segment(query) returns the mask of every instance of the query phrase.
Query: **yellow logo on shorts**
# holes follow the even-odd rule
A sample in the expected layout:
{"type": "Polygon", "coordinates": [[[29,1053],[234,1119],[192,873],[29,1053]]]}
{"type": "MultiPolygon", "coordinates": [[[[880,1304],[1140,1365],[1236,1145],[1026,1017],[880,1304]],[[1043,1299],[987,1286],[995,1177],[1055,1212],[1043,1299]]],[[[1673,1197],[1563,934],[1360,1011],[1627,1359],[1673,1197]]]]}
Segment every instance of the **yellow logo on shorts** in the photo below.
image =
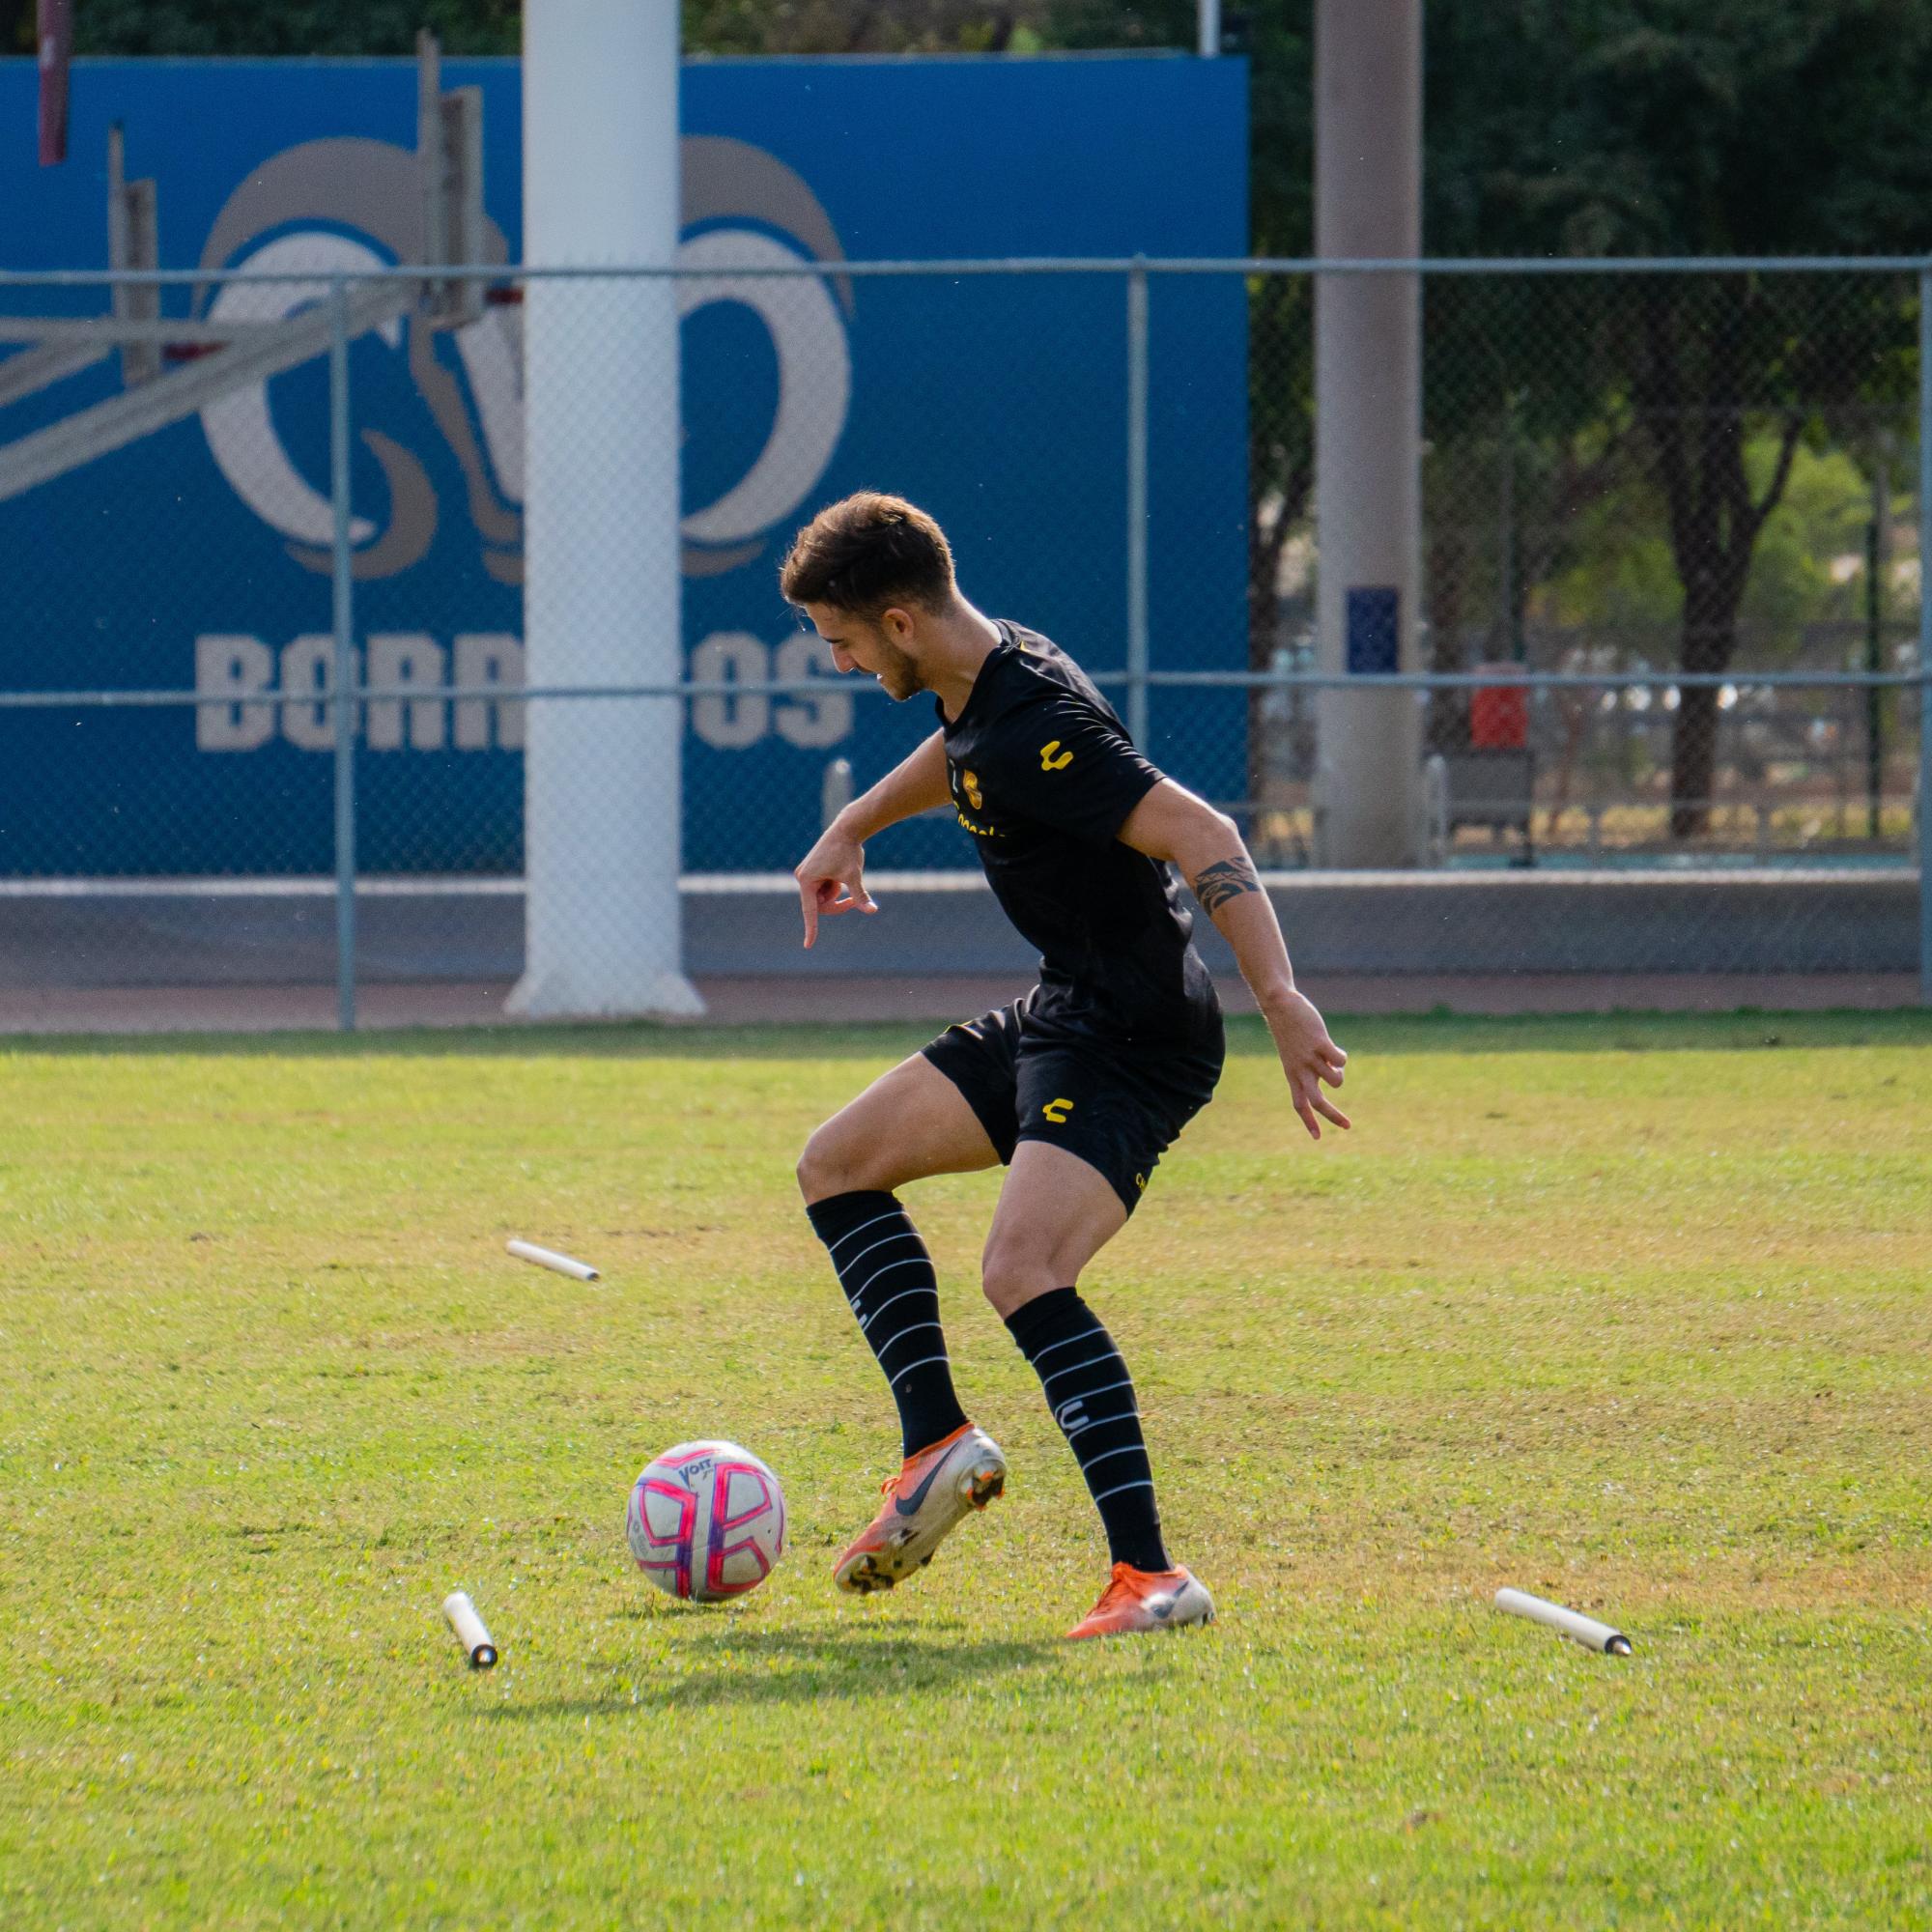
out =
{"type": "Polygon", "coordinates": [[[969,805],[975,811],[983,810],[983,800],[977,775],[970,770],[965,770],[961,778],[962,787],[969,805]]]}
{"type": "Polygon", "coordinates": [[[1041,770],[1049,773],[1061,771],[1072,762],[1074,753],[1061,751],[1061,741],[1057,739],[1046,743],[1041,749],[1041,770]]]}
{"type": "Polygon", "coordinates": [[[1136,1173],[1134,1178],[1135,1184],[1138,1190],[1145,1191],[1148,1183],[1146,1174],[1136,1173]]]}
{"type": "Polygon", "coordinates": [[[1042,1108],[1042,1118],[1055,1124],[1065,1123],[1074,1105],[1070,1098],[1059,1097],[1044,1104],[1042,1108]]]}

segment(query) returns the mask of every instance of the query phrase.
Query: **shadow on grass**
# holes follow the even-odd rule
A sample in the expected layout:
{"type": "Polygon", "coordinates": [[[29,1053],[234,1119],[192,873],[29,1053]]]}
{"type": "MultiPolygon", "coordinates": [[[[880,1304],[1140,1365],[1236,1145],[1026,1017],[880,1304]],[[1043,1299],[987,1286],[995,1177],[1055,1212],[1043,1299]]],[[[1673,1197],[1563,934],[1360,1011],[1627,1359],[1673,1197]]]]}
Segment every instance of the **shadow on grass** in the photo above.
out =
{"type": "Polygon", "coordinates": [[[1064,1652],[1059,1640],[1000,1638],[959,1641],[859,1631],[823,1634],[781,1631],[735,1629],[678,1637],[685,1666],[674,1675],[653,1672],[643,1660],[611,1666],[612,1689],[602,1696],[543,1698],[491,1705],[476,1715],[490,1722],[696,1710],[722,1706],[811,1703],[937,1690],[1035,1669],[1064,1652]]]}

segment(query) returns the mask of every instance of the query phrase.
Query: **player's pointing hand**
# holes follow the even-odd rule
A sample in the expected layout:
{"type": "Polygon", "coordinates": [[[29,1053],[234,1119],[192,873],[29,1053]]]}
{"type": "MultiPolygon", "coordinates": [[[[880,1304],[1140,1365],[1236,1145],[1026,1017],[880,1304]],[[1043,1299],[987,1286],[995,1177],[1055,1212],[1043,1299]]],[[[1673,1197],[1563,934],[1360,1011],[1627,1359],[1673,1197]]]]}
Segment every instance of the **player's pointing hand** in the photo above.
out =
{"type": "Polygon", "coordinates": [[[1333,1041],[1318,1009],[1300,992],[1292,992],[1264,1013],[1291,1089],[1293,1104],[1312,1138],[1320,1141],[1321,1119],[1347,1130],[1351,1122],[1321,1092],[1323,1084],[1338,1090],[1343,1083],[1348,1055],[1333,1041]]]}
{"type": "Polygon", "coordinates": [[[804,947],[809,950],[814,944],[819,919],[856,910],[870,914],[879,910],[863,884],[864,856],[862,844],[839,833],[836,825],[826,832],[795,870],[794,876],[799,888],[804,927],[804,947]]]}

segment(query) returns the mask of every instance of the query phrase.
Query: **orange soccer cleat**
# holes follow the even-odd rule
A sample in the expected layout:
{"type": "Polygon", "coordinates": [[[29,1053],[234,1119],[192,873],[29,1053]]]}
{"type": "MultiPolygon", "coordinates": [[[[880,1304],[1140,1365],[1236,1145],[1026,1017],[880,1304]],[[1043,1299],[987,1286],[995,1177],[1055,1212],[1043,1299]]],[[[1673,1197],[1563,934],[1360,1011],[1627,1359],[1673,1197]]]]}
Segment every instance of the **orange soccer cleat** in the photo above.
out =
{"type": "Polygon", "coordinates": [[[889,1588],[929,1560],[941,1542],[971,1510],[982,1509],[1003,1491],[1007,1470],[1006,1458],[988,1435],[969,1423],[905,1462],[899,1473],[881,1485],[886,1502],[868,1527],[847,1548],[835,1569],[835,1583],[843,1591],[860,1594],[889,1588]]]}
{"type": "Polygon", "coordinates": [[[1176,1629],[1211,1622],[1216,1614],[1210,1594],[1184,1567],[1162,1572],[1141,1572],[1124,1563],[1115,1563],[1109,1584],[1092,1612],[1065,1634],[1075,1639],[1176,1629]]]}

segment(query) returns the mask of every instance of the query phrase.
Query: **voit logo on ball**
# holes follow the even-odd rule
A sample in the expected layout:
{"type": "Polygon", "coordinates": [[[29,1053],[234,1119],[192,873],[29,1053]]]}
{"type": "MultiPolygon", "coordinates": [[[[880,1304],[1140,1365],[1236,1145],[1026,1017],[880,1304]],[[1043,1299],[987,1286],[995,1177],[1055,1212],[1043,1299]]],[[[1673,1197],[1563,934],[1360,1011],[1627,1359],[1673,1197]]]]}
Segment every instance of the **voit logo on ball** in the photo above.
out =
{"type": "MultiPolygon", "coordinates": [[[[686,333],[687,501],[681,524],[685,574],[716,577],[754,560],[822,477],[845,426],[851,395],[852,280],[843,274],[776,276],[755,270],[845,259],[829,215],[801,176],[764,150],[732,138],[696,136],[683,139],[679,315],[705,321],[686,333]]],[[[524,456],[522,314],[516,302],[492,299],[474,318],[451,324],[402,303],[377,329],[407,382],[372,384],[359,364],[354,420],[386,485],[386,510],[352,516],[353,571],[361,581],[397,577],[427,557],[445,518],[466,518],[487,575],[505,585],[521,582],[524,456]]],[[[211,322],[270,322],[315,306],[318,280],[418,262],[425,256],[420,162],[411,150],[368,138],[333,138],[291,147],[251,174],[221,209],[200,256],[212,280],[199,307],[211,322]],[[218,282],[224,270],[275,279],[218,282]]],[[[228,484],[307,570],[328,572],[333,525],[326,472],[311,476],[292,450],[270,381],[223,393],[200,412],[210,447],[228,484]]],[[[503,233],[486,217],[480,257],[486,266],[507,262],[503,233]]]]}

